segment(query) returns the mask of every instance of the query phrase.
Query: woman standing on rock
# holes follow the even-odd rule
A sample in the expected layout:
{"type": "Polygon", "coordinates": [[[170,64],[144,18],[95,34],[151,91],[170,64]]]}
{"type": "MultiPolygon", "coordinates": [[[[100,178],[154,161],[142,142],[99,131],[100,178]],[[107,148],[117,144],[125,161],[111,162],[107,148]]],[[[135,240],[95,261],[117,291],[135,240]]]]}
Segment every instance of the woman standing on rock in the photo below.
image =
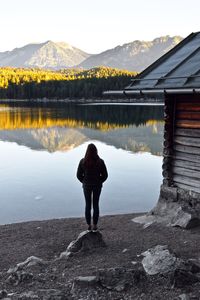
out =
{"type": "Polygon", "coordinates": [[[92,231],[97,231],[97,226],[99,215],[99,200],[102,187],[102,183],[107,179],[108,175],[105,163],[98,155],[97,147],[92,143],[88,145],[84,158],[80,160],[79,165],[77,171],[77,177],[79,181],[83,183],[83,190],[85,198],[85,216],[89,231],[94,230],[92,231]],[[93,229],[91,223],[91,213],[92,203],[93,205],[93,229]]]}

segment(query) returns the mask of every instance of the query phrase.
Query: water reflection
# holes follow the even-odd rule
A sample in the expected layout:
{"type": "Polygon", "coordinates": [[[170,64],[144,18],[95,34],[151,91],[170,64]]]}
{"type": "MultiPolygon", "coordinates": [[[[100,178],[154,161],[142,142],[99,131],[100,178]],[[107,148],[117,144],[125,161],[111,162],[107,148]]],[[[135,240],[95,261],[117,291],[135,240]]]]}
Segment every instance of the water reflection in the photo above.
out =
{"type": "Polygon", "coordinates": [[[47,150],[48,152],[65,151],[72,149],[92,139],[100,141],[113,146],[133,152],[149,152],[155,155],[161,155],[162,151],[163,117],[163,108],[159,106],[131,106],[117,105],[113,106],[107,105],[94,106],[78,105],[59,105],[55,104],[39,106],[34,106],[19,104],[18,106],[0,105],[0,139],[3,141],[15,142],[20,145],[24,145],[32,149],[41,150],[47,150]]]}
{"type": "Polygon", "coordinates": [[[98,148],[100,156],[105,160],[109,173],[109,177],[103,188],[101,199],[101,214],[112,214],[147,211],[151,209],[158,199],[159,187],[162,179],[161,170],[162,158],[163,112],[163,107],[125,106],[118,105],[84,106],[50,105],[34,106],[19,104],[18,106],[6,105],[0,105],[0,155],[1,159],[0,170],[0,224],[30,220],[78,216],[84,216],[84,202],[81,185],[76,178],[76,171],[79,160],[83,157],[88,143],[94,142],[98,148]]]}

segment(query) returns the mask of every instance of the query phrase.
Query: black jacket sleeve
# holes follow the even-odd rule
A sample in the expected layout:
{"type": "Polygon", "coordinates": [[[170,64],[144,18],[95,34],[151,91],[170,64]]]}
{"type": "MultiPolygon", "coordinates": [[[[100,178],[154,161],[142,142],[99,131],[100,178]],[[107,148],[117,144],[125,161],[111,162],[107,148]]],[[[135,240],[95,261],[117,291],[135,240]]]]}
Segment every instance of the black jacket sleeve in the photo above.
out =
{"type": "Polygon", "coordinates": [[[106,166],[103,160],[101,160],[101,179],[103,184],[104,180],[105,182],[108,177],[108,174],[106,166]]]}
{"type": "Polygon", "coordinates": [[[82,159],[79,163],[76,176],[77,176],[78,180],[81,182],[83,182],[84,175],[83,164],[82,163],[82,159]]]}

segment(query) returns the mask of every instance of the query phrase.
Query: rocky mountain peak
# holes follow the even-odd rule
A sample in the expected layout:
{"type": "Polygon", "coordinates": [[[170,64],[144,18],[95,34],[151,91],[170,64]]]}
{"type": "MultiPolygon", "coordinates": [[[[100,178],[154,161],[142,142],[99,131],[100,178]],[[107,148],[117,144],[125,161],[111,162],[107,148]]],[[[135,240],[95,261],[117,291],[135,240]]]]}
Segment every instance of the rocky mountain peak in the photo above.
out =
{"type": "Polygon", "coordinates": [[[26,45],[20,48],[15,48],[13,51],[0,52],[0,66],[21,67],[28,67],[32,68],[35,67],[53,69],[57,69],[75,67],[89,69],[100,66],[103,66],[122,69],[139,72],[145,68],[172,48],[183,39],[179,36],[171,37],[167,35],[156,38],[151,41],[145,41],[137,40],[117,46],[112,49],[107,50],[101,53],[94,55],[89,54],[71,45],[64,42],[54,42],[50,40],[43,43],[34,43],[26,45]]]}
{"type": "Polygon", "coordinates": [[[126,69],[132,71],[136,71],[140,72],[172,48],[183,39],[179,36],[171,37],[167,35],[166,36],[158,37],[151,41],[143,41],[137,40],[133,41],[103,52],[97,55],[91,56],[89,57],[80,64],[79,67],[89,69],[92,67],[103,65],[122,69],[126,69]]]}

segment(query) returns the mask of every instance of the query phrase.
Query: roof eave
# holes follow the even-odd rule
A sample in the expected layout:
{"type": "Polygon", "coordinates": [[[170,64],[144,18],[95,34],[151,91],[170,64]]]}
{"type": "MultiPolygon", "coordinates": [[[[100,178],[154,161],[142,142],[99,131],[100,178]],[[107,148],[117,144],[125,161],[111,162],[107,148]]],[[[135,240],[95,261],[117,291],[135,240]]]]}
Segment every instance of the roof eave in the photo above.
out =
{"type": "Polygon", "coordinates": [[[168,94],[193,94],[200,93],[200,88],[178,88],[176,89],[147,89],[125,90],[107,91],[103,92],[103,95],[111,96],[125,96],[138,95],[142,96],[147,95],[168,94]]]}

